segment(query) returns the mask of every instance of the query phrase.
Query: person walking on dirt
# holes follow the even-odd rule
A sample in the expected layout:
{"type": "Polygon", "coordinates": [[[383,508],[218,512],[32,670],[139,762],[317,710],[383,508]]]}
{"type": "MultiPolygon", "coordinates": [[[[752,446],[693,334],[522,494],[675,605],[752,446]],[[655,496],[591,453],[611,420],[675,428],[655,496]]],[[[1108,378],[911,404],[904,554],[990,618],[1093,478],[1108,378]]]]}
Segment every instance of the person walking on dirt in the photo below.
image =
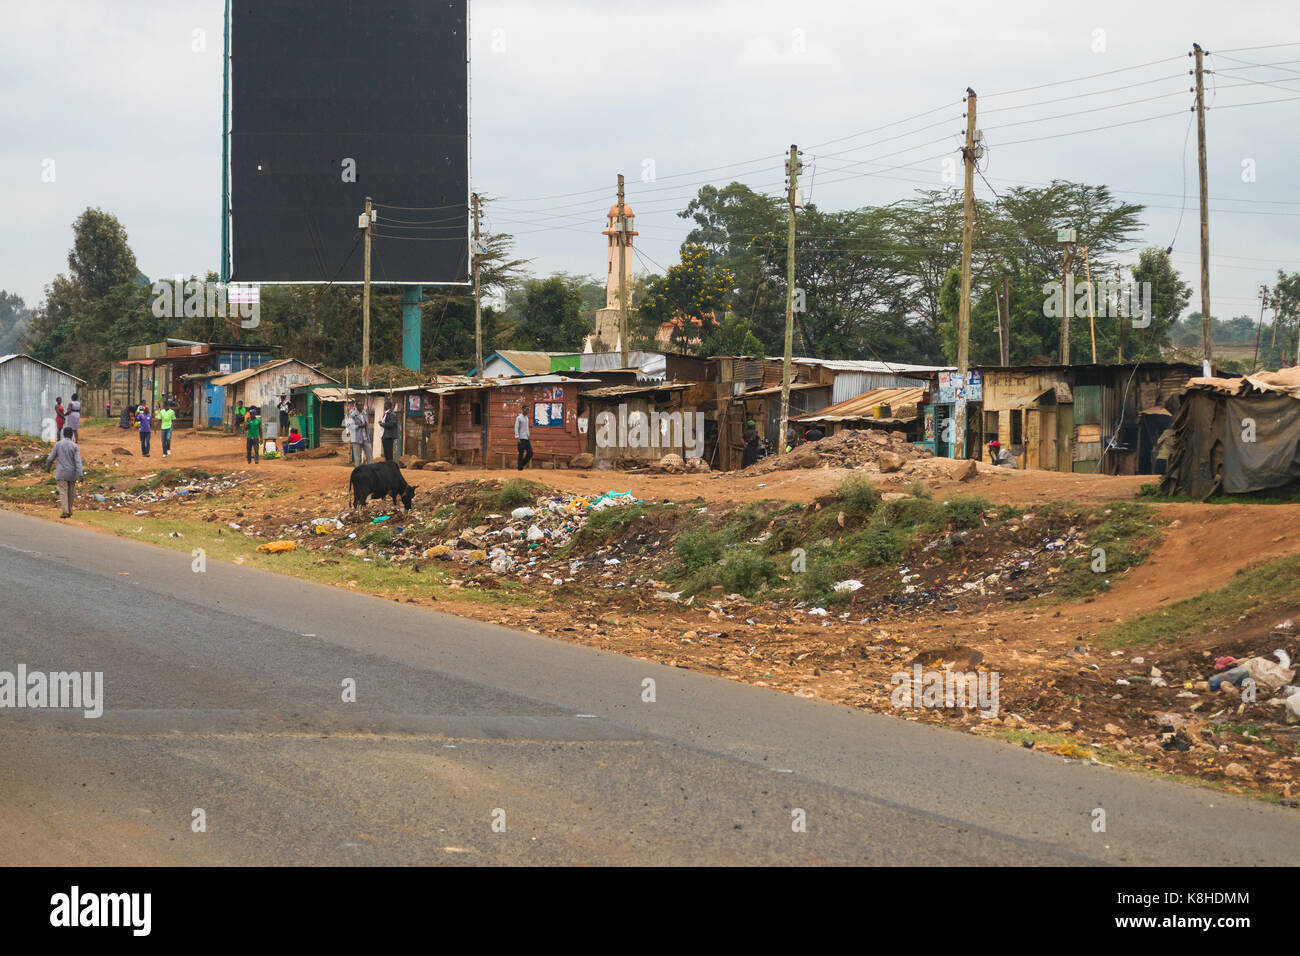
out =
{"type": "Polygon", "coordinates": [[[384,459],[388,461],[394,461],[394,444],[399,435],[399,417],[394,407],[391,399],[385,398],[384,403],[384,413],[381,421],[382,427],[381,437],[384,459]]]}
{"type": "Polygon", "coordinates": [[[55,478],[57,483],[61,508],[60,518],[69,518],[72,514],[72,505],[75,495],[75,483],[84,476],[84,469],[78,445],[73,439],[74,433],[72,427],[64,427],[63,437],[55,444],[47,458],[46,471],[56,464],[55,478]]]}
{"type": "Polygon", "coordinates": [[[78,393],[72,393],[71,400],[67,413],[66,427],[71,428],[73,433],[72,437],[75,442],[79,443],[79,429],[81,414],[81,402],[80,404],[78,393]]]}
{"type": "Polygon", "coordinates": [[[260,463],[260,443],[262,422],[257,408],[253,407],[248,410],[246,441],[246,463],[260,463]]]}
{"type": "Polygon", "coordinates": [[[157,415],[161,434],[163,458],[170,456],[173,423],[176,413],[169,402],[157,415]]]}
{"type": "Polygon", "coordinates": [[[283,435],[287,434],[289,426],[289,421],[290,403],[287,394],[282,393],[279,397],[279,400],[277,405],[279,421],[279,434],[283,435]]]}
{"type": "Polygon", "coordinates": [[[363,463],[369,464],[373,462],[371,447],[369,423],[366,414],[362,411],[360,402],[354,398],[352,402],[352,408],[348,415],[348,424],[351,430],[350,440],[352,447],[352,453],[354,467],[363,463]]]}
{"type": "Polygon", "coordinates": [[[518,456],[516,469],[522,471],[531,461],[533,457],[533,452],[530,440],[530,423],[529,418],[530,408],[525,401],[521,406],[514,422],[514,432],[517,443],[518,456]]]}
{"type": "Polygon", "coordinates": [[[142,455],[144,457],[150,457],[150,453],[152,426],[152,419],[147,406],[142,406],[137,418],[142,455]]]}

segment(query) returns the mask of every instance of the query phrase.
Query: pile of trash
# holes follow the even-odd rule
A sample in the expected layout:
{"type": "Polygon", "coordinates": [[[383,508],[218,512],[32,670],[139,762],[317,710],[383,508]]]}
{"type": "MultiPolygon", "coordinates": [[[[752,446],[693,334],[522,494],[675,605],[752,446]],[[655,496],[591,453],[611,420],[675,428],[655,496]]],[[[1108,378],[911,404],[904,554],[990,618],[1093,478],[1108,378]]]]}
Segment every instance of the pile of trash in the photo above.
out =
{"type": "Polygon", "coordinates": [[[963,598],[996,599],[1013,602],[1029,600],[1050,593],[1054,579],[1064,567],[1066,558],[1088,550],[1080,527],[1038,529],[1026,542],[1020,522],[1012,522],[1005,526],[958,531],[938,536],[926,542],[915,557],[919,559],[947,548],[962,559],[914,569],[907,565],[898,566],[896,583],[881,582],[887,590],[874,601],[856,593],[860,588],[836,585],[836,590],[852,590],[855,594],[855,604],[869,607],[919,610],[933,608],[946,611],[957,611],[963,598]],[[1020,545],[1004,550],[989,550],[985,562],[978,553],[967,553],[981,536],[989,534],[1002,538],[1019,534],[1020,545]]]}
{"type": "Polygon", "coordinates": [[[766,474],[774,471],[819,468],[839,468],[896,471],[912,459],[934,457],[929,450],[920,448],[909,442],[903,433],[874,429],[844,430],[814,442],[803,443],[787,454],[765,458],[745,470],[747,474],[766,474]]]}
{"type": "Polygon", "coordinates": [[[555,586],[574,579],[582,570],[598,569],[605,573],[623,562],[605,547],[579,558],[556,559],[553,552],[572,541],[594,513],[641,503],[631,492],[610,491],[593,498],[570,494],[552,494],[505,514],[488,514],[481,523],[446,538],[431,538],[430,526],[414,513],[392,518],[384,514],[371,520],[371,524],[391,529],[389,534],[375,538],[373,530],[345,530],[357,515],[345,512],[335,517],[319,517],[281,529],[300,538],[327,538],[320,548],[342,547],[359,556],[371,553],[398,563],[431,559],[467,565],[473,571],[516,576],[527,583],[534,574],[555,586]]]}
{"type": "MultiPolygon", "coordinates": [[[[107,505],[109,509],[125,506],[138,506],[178,499],[182,500],[208,494],[221,494],[237,488],[246,478],[237,473],[196,478],[186,478],[174,485],[160,486],[136,493],[123,492],[107,495],[96,493],[91,496],[94,502],[107,505]]],[[[133,479],[137,482],[156,478],[156,473],[133,479]]]]}

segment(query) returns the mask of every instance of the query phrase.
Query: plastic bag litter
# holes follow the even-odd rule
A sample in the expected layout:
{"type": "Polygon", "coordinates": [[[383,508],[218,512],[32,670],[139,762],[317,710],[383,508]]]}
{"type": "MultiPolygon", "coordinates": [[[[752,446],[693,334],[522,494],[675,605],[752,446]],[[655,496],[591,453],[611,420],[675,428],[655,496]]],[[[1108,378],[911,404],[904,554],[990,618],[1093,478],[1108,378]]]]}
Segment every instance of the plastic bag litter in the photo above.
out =
{"type": "Polygon", "coordinates": [[[546,534],[538,525],[534,524],[527,529],[527,540],[532,541],[540,541],[545,539],[546,534]]]}
{"type": "Polygon", "coordinates": [[[846,580],[838,582],[833,585],[833,589],[837,592],[852,591],[856,591],[864,586],[860,580],[854,579],[846,579],[846,580]]]}
{"type": "Polygon", "coordinates": [[[1295,669],[1291,667],[1290,657],[1284,650],[1274,650],[1276,660],[1260,657],[1251,658],[1238,664],[1256,683],[1260,692],[1270,694],[1285,685],[1289,684],[1295,675],[1295,669]]]}
{"type": "Polygon", "coordinates": [[[277,553],[295,550],[297,546],[296,541],[286,540],[280,540],[278,541],[268,542],[258,545],[256,550],[260,552],[271,553],[277,553]]]}
{"type": "Polygon", "coordinates": [[[313,520],[312,525],[314,534],[325,534],[331,531],[342,530],[344,526],[342,522],[334,518],[320,517],[313,520]]]}
{"type": "Polygon", "coordinates": [[[536,513],[535,509],[525,506],[514,509],[511,513],[511,517],[514,519],[521,519],[534,516],[536,513]]]}
{"type": "Polygon", "coordinates": [[[620,492],[610,491],[603,494],[590,503],[589,508],[595,511],[637,503],[642,500],[635,498],[631,492],[620,492]]]}

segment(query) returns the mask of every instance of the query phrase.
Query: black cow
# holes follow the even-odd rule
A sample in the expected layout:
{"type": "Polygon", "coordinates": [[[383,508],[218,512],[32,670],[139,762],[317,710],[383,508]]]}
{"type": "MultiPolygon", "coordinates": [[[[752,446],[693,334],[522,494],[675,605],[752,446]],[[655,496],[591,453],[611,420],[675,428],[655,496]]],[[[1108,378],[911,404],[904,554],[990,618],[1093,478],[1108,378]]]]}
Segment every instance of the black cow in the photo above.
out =
{"type": "Polygon", "coordinates": [[[407,484],[397,464],[389,461],[361,465],[354,468],[351,474],[349,483],[352,494],[352,506],[359,509],[371,498],[382,499],[390,494],[395,508],[399,497],[409,512],[416,488],[407,484]]]}

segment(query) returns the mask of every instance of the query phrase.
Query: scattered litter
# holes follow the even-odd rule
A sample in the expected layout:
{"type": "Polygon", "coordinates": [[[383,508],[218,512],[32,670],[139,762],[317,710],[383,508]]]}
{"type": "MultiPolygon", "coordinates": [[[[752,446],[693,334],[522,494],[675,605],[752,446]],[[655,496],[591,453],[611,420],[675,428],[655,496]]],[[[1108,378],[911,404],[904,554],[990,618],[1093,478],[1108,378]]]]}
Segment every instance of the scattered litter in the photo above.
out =
{"type": "Polygon", "coordinates": [[[278,541],[266,542],[257,546],[256,550],[260,552],[271,553],[277,553],[295,550],[297,546],[296,541],[284,540],[276,540],[278,541]]]}
{"type": "Polygon", "coordinates": [[[833,585],[833,589],[837,592],[856,591],[864,586],[860,580],[854,579],[846,579],[846,580],[838,582],[833,585]]]}

